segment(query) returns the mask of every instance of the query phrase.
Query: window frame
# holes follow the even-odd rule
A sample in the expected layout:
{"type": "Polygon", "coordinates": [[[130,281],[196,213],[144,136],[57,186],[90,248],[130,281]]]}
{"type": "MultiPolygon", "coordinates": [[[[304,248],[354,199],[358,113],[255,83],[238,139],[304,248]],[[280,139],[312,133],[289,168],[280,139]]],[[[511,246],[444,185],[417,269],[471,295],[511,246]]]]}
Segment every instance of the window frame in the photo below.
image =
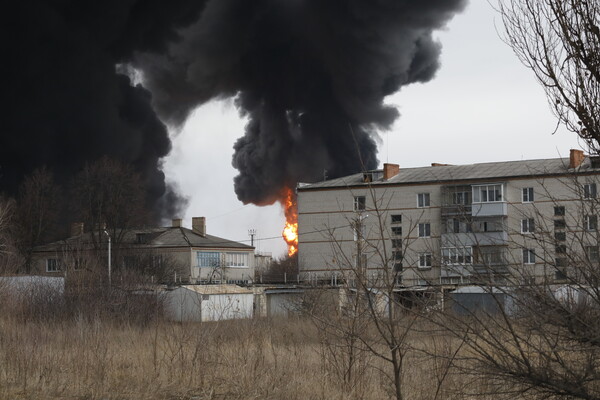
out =
{"type": "Polygon", "coordinates": [[[441,249],[442,259],[442,263],[445,265],[473,265],[473,249],[469,246],[464,247],[445,247],[441,249]]]}
{"type": "Polygon", "coordinates": [[[46,261],[46,272],[49,273],[59,272],[62,270],[60,260],[57,258],[47,258],[46,261]],[[54,264],[52,268],[51,269],[50,264],[54,264]]]}
{"type": "Polygon", "coordinates": [[[391,214],[390,218],[391,224],[401,224],[402,222],[402,214],[391,214]]]}
{"type": "Polygon", "coordinates": [[[430,238],[431,236],[431,223],[428,222],[418,223],[418,237],[421,238],[430,238]]]}
{"type": "Polygon", "coordinates": [[[536,262],[536,258],[535,249],[526,248],[522,248],[522,256],[523,264],[526,265],[534,265],[536,262]]]}
{"type": "Polygon", "coordinates": [[[419,253],[418,258],[418,268],[421,269],[427,269],[432,268],[432,253],[430,252],[422,252],[424,253],[419,253]]]}
{"type": "Polygon", "coordinates": [[[393,226],[392,228],[391,226],[391,231],[392,235],[397,236],[402,236],[402,226],[393,226]]]}
{"type": "Polygon", "coordinates": [[[597,215],[585,215],[584,218],[584,229],[589,232],[596,232],[598,229],[598,219],[597,215]]]}
{"type": "Polygon", "coordinates": [[[505,202],[504,185],[503,183],[493,183],[495,184],[473,185],[472,188],[472,203],[476,204],[487,203],[500,203],[505,202]],[[497,187],[500,189],[499,191],[495,190],[492,192],[496,193],[500,192],[500,199],[489,200],[490,188],[494,188],[497,187]],[[483,198],[483,193],[485,193],[485,201],[483,198]],[[481,189],[485,188],[485,190],[481,189]]]}
{"type": "Polygon", "coordinates": [[[535,233],[535,219],[533,218],[523,218],[525,219],[521,219],[521,233],[524,234],[530,234],[535,233]]]}
{"type": "Polygon", "coordinates": [[[523,188],[522,189],[522,203],[533,203],[535,200],[534,188],[532,187],[525,187],[523,188]]]}
{"type": "Polygon", "coordinates": [[[583,191],[583,195],[585,199],[593,199],[597,197],[597,190],[596,183],[591,182],[593,183],[588,183],[584,184],[583,191]]]}
{"type": "Polygon", "coordinates": [[[585,246],[586,257],[587,257],[590,262],[599,262],[600,260],[600,252],[598,246],[585,246]]]}
{"type": "Polygon", "coordinates": [[[424,192],[422,193],[418,193],[417,196],[417,208],[426,208],[430,207],[430,193],[428,192],[424,192]]]}
{"type": "Polygon", "coordinates": [[[354,196],[353,199],[353,210],[358,212],[359,211],[365,211],[366,209],[366,196],[362,195],[360,196],[354,196]]]}

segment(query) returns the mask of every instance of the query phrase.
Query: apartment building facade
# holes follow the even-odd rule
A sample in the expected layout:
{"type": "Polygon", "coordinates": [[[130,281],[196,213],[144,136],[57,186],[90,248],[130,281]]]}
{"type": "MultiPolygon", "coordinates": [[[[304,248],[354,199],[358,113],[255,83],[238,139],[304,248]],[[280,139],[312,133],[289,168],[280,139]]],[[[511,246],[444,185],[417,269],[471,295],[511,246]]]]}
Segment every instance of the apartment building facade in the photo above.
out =
{"type": "Polygon", "coordinates": [[[499,162],[465,165],[433,164],[429,167],[403,169],[393,164],[385,164],[383,170],[376,170],[312,184],[300,184],[297,189],[298,199],[299,267],[303,279],[319,281],[338,281],[359,272],[374,282],[384,274],[392,272],[399,286],[464,285],[485,281],[500,284],[539,282],[564,282],[574,275],[579,266],[600,262],[598,251],[597,187],[600,183],[600,159],[586,156],[580,150],[571,150],[569,158],[499,162]]]}

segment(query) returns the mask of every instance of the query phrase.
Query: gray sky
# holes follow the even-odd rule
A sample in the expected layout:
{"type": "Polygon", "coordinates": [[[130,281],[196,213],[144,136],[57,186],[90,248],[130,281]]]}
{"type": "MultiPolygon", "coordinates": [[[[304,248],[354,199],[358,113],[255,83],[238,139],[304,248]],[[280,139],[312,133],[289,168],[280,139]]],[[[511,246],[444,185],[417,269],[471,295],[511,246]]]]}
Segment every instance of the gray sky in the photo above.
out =
{"type": "MultiPolygon", "coordinates": [[[[544,93],[531,72],[521,65],[508,46],[501,41],[495,29],[501,30],[501,22],[497,14],[486,1],[472,0],[465,12],[455,18],[445,30],[436,34],[443,45],[441,69],[431,82],[409,86],[387,99],[389,103],[397,106],[401,115],[393,129],[380,135],[379,161],[396,163],[403,167],[427,166],[434,162],[456,164],[568,156],[569,149],[582,147],[575,135],[561,127],[553,136],[557,121],[548,107],[544,93]]],[[[181,132],[173,135],[173,149],[164,166],[168,180],[177,184],[183,194],[189,197],[190,203],[184,217],[184,226],[191,226],[191,217],[207,216],[207,233],[239,241],[249,241],[248,229],[253,228],[257,231],[256,249],[280,257],[288,251],[281,235],[285,219],[279,204],[266,207],[245,206],[237,200],[233,187],[233,177],[238,173],[231,165],[232,147],[236,139],[242,135],[245,121],[240,118],[230,99],[209,103],[196,110],[181,132]]]]}

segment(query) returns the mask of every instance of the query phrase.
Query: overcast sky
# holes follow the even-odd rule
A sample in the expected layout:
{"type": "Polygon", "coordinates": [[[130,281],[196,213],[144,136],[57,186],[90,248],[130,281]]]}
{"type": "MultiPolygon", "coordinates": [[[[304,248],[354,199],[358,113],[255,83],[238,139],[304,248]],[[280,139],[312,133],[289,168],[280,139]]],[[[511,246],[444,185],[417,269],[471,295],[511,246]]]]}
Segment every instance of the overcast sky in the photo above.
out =
{"type": "MultiPolygon", "coordinates": [[[[388,98],[388,102],[397,106],[401,114],[393,129],[380,135],[379,154],[380,163],[389,162],[405,167],[427,166],[433,162],[459,164],[568,156],[569,149],[582,147],[575,135],[561,128],[553,135],[557,121],[550,111],[543,91],[534,79],[533,74],[519,63],[509,47],[501,41],[496,30],[501,28],[501,22],[497,14],[486,1],[472,0],[465,12],[455,18],[445,30],[436,34],[443,46],[441,68],[431,82],[410,86],[388,98]]],[[[287,248],[281,236],[285,218],[278,204],[266,207],[244,205],[236,199],[232,181],[237,172],[231,165],[232,147],[236,139],[242,135],[245,121],[240,118],[230,99],[207,104],[195,111],[181,132],[173,134],[173,149],[164,166],[168,179],[178,185],[181,192],[191,200],[184,216],[184,225],[190,227],[192,216],[207,216],[207,233],[229,239],[249,243],[248,228],[257,230],[255,245],[258,251],[271,252],[277,257],[284,255],[287,248]]]]}

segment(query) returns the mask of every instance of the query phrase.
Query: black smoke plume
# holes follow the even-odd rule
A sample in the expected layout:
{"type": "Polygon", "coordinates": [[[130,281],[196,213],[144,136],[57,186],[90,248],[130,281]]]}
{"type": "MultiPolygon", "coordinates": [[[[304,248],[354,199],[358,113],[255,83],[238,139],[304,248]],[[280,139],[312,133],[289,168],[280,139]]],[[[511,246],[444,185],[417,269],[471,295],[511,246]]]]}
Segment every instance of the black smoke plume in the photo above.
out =
{"type": "Polygon", "coordinates": [[[235,179],[235,189],[239,199],[245,203],[268,204],[281,197],[282,186],[294,186],[296,182],[322,179],[324,169],[330,178],[377,166],[376,131],[390,127],[399,114],[395,108],[384,104],[384,98],[407,84],[431,80],[439,66],[440,45],[432,39],[432,31],[441,27],[466,4],[464,0],[209,0],[198,20],[182,31],[183,40],[172,44],[164,54],[137,54],[133,65],[143,71],[144,84],[154,94],[154,104],[162,118],[179,125],[197,105],[214,98],[235,96],[240,113],[249,118],[244,135],[234,146],[233,166],[241,172],[235,179]]]}
{"type": "Polygon", "coordinates": [[[234,96],[241,114],[249,118],[245,133],[236,143],[233,164],[241,173],[234,179],[237,196],[245,203],[267,204],[279,198],[282,187],[321,178],[325,169],[331,177],[377,166],[375,137],[378,130],[388,128],[399,115],[395,108],[384,105],[384,97],[399,90],[403,85],[430,80],[439,66],[440,45],[432,39],[432,31],[440,28],[463,7],[466,0],[21,0],[4,5],[0,24],[3,84],[1,92],[2,130],[0,137],[0,190],[14,193],[24,175],[45,164],[64,183],[86,163],[106,155],[134,165],[146,181],[149,201],[157,208],[179,204],[180,198],[166,187],[159,161],[170,151],[170,142],[164,122],[178,127],[196,106],[212,99],[234,96]],[[132,66],[141,72],[143,86],[134,83],[125,72],[132,66]]]}
{"type": "Polygon", "coordinates": [[[158,0],[88,0],[18,0],[3,5],[0,29],[0,49],[2,56],[2,87],[0,94],[2,112],[0,140],[0,191],[14,194],[23,177],[44,164],[53,172],[60,183],[67,184],[86,162],[95,160],[105,155],[133,165],[145,181],[148,202],[159,216],[170,213],[182,200],[166,186],[159,160],[170,151],[170,142],[166,128],[153,110],[150,93],[141,86],[133,84],[128,77],[118,72],[118,65],[131,59],[135,51],[165,52],[168,44],[179,37],[177,29],[195,22],[203,7],[202,2],[190,0],[171,0],[167,2],[158,0]]]}

